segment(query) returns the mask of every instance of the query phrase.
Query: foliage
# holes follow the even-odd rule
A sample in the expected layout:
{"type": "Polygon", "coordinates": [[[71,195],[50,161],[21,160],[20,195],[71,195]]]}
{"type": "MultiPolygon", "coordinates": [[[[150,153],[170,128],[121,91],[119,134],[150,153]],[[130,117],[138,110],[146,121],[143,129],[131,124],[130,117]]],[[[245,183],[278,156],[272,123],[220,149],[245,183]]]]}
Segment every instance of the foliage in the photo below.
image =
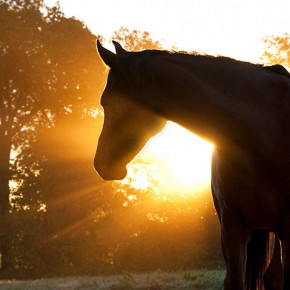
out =
{"type": "MultiPolygon", "coordinates": [[[[40,161],[35,158],[32,146],[36,139],[35,133],[40,127],[47,128],[52,127],[59,118],[73,112],[80,115],[89,113],[92,107],[98,106],[97,97],[100,92],[104,79],[101,63],[97,55],[95,43],[96,37],[78,20],[65,18],[58,7],[46,8],[41,0],[0,0],[0,7],[0,142],[0,213],[2,219],[12,222],[11,210],[29,209],[40,210],[43,203],[40,191],[36,189],[37,179],[41,172],[40,161]],[[9,185],[12,180],[18,187],[10,191],[9,185]],[[15,154],[14,161],[9,157],[15,154]]],[[[2,256],[2,268],[7,270],[14,266],[9,263],[11,256],[8,248],[15,239],[7,232],[2,231],[0,238],[0,249],[2,256]]]]}
{"type": "Polygon", "coordinates": [[[288,33],[283,34],[285,35],[279,36],[271,36],[264,38],[264,41],[266,48],[262,56],[262,60],[267,64],[280,64],[286,66],[289,70],[290,68],[290,34],[288,33]]]}
{"type": "Polygon", "coordinates": [[[122,44],[124,48],[129,50],[130,51],[136,51],[148,49],[162,49],[162,45],[159,41],[155,41],[153,40],[148,32],[142,32],[138,30],[130,30],[124,27],[121,27],[120,29],[114,32],[112,39],[113,40],[117,41],[122,44]]]}
{"type": "MultiPolygon", "coordinates": [[[[0,116],[0,147],[1,155],[0,166],[2,174],[0,184],[8,183],[9,179],[18,180],[19,184],[30,187],[33,182],[30,178],[40,169],[36,161],[33,157],[31,145],[35,140],[34,133],[37,127],[49,127],[53,126],[58,116],[64,115],[75,111],[83,113],[93,106],[97,106],[97,97],[100,91],[103,80],[101,67],[95,46],[95,38],[79,21],[65,18],[57,8],[49,9],[45,16],[39,9],[43,8],[42,1],[27,1],[0,1],[0,31],[1,35],[0,50],[1,83],[0,116]],[[17,149],[18,155],[13,169],[9,163],[9,157],[13,151],[17,149]]],[[[24,194],[18,192],[20,197],[24,194]]]]}

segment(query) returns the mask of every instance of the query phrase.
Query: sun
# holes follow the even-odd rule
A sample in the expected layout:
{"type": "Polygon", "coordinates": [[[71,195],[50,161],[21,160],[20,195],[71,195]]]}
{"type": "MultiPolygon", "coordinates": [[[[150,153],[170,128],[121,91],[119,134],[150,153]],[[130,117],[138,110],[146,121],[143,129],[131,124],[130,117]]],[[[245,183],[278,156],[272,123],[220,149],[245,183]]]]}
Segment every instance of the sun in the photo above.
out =
{"type": "Polygon", "coordinates": [[[179,193],[181,194],[192,193],[203,190],[209,187],[210,179],[210,168],[213,145],[207,142],[178,125],[172,122],[168,122],[164,129],[157,135],[151,139],[149,141],[139,155],[154,164],[156,164],[161,171],[162,185],[162,189],[169,193],[179,193]]]}

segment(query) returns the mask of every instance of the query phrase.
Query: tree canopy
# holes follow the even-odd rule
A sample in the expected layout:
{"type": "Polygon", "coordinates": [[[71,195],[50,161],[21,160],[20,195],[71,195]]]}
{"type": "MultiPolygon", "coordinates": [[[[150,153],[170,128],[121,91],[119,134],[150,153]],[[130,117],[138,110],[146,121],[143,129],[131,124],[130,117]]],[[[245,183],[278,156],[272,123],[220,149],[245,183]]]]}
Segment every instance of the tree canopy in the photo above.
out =
{"type": "MultiPolygon", "coordinates": [[[[40,162],[35,157],[32,144],[36,139],[37,128],[52,128],[61,117],[73,113],[80,116],[87,115],[98,106],[98,99],[104,80],[102,65],[97,53],[95,44],[96,38],[81,22],[71,18],[65,18],[59,7],[47,8],[41,0],[0,0],[0,147],[0,217],[7,225],[11,224],[11,209],[19,210],[20,203],[25,199],[27,208],[33,207],[31,198],[27,198],[27,192],[35,186],[36,178],[41,172],[40,162]],[[12,190],[11,181],[18,185],[12,190]]],[[[11,268],[9,249],[11,238],[8,232],[3,230],[0,236],[0,249],[2,257],[2,268],[7,269],[11,268]]],[[[41,201],[35,189],[33,201],[41,208],[41,201]]],[[[11,228],[6,225],[5,229],[11,228]]]]}
{"type": "Polygon", "coordinates": [[[162,49],[162,45],[160,41],[153,40],[149,33],[145,31],[141,32],[141,31],[133,29],[134,30],[130,30],[124,27],[122,27],[113,33],[112,39],[122,44],[124,48],[130,51],[135,51],[149,49],[162,49]]]}
{"type": "MultiPolygon", "coordinates": [[[[95,44],[96,38],[81,22],[71,18],[65,18],[58,7],[47,8],[43,5],[43,1],[0,1],[0,32],[1,36],[0,47],[0,96],[0,160],[2,200],[0,205],[3,213],[9,209],[7,193],[3,195],[3,188],[7,188],[7,180],[12,178],[10,157],[13,152],[18,153],[18,161],[23,160],[22,153],[26,153],[34,137],[34,133],[37,127],[53,127],[60,116],[69,114],[73,112],[82,115],[88,114],[98,106],[98,100],[104,79],[101,62],[98,57],[95,44]]],[[[21,171],[18,166],[17,170],[21,171]]]]}
{"type": "Polygon", "coordinates": [[[269,36],[264,38],[265,48],[265,50],[261,58],[266,64],[280,64],[290,69],[290,33],[286,33],[280,36],[269,36]]]}

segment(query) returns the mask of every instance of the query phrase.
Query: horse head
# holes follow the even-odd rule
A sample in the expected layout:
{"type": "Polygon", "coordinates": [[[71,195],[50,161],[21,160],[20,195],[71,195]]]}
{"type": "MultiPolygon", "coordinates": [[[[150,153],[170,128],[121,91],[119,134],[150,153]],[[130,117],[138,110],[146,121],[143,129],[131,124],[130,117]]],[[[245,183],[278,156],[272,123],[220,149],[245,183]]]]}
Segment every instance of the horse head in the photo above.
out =
{"type": "Polygon", "coordinates": [[[147,108],[139,101],[140,97],[141,91],[133,80],[137,78],[138,70],[132,70],[132,61],[128,55],[129,54],[119,43],[114,42],[116,54],[106,49],[98,42],[97,44],[99,53],[103,61],[110,69],[106,86],[101,98],[101,103],[104,110],[104,122],[97,149],[94,161],[95,168],[101,177],[106,180],[121,180],[126,176],[127,172],[126,166],[137,154],[144,146],[150,138],[158,133],[166,124],[165,120],[151,110],[147,108]]]}

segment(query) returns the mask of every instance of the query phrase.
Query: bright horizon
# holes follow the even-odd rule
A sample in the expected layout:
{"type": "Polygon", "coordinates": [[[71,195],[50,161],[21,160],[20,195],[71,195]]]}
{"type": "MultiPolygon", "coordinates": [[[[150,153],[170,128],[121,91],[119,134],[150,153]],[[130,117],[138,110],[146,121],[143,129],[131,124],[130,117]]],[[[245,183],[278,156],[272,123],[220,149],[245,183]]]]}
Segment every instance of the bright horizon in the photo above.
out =
{"type": "MultiPolygon", "coordinates": [[[[126,0],[120,1],[108,0],[104,1],[88,0],[60,0],[60,7],[67,17],[73,16],[78,19],[83,21],[94,34],[104,36],[108,42],[115,31],[122,27],[149,32],[152,38],[161,42],[165,49],[169,49],[174,45],[180,50],[201,52],[216,55],[223,55],[246,61],[259,62],[264,49],[263,37],[281,35],[290,31],[290,20],[289,16],[290,6],[289,0],[267,0],[263,1],[243,0],[224,0],[218,1],[202,0],[181,0],[177,2],[173,0],[143,1],[126,0]]],[[[209,187],[210,175],[210,161],[212,145],[204,142],[189,132],[172,123],[166,126],[166,130],[153,139],[139,155],[161,168],[162,174],[162,189],[173,192],[192,192],[209,187]]],[[[133,186],[145,189],[149,185],[148,174],[141,167],[139,176],[131,167],[129,171],[136,181],[133,186]]],[[[48,5],[55,4],[55,0],[45,0],[48,5]]],[[[107,42],[108,49],[113,49],[107,42]]]]}

